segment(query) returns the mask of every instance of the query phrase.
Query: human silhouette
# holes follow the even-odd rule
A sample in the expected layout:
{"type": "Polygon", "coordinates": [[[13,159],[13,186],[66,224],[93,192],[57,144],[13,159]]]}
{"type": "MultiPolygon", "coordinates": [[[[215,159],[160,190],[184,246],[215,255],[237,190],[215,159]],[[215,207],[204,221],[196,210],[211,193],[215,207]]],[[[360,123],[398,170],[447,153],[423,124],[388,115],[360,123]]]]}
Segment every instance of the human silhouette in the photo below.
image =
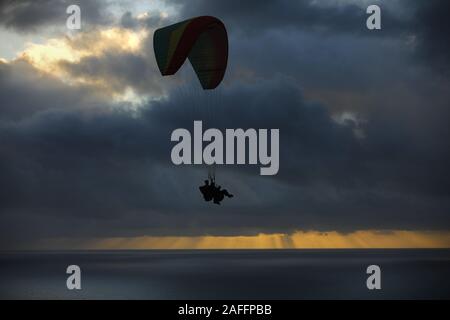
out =
{"type": "Polygon", "coordinates": [[[204,185],[199,187],[200,190],[203,196],[205,201],[210,201],[212,200],[214,196],[214,192],[215,186],[213,180],[211,184],[210,185],[209,180],[205,180],[204,183],[205,183],[204,185]]]}
{"type": "Polygon", "coordinates": [[[211,179],[211,181],[207,180],[204,181],[204,185],[200,186],[199,188],[203,196],[205,201],[209,201],[214,200],[213,202],[216,204],[220,205],[220,203],[224,198],[226,196],[230,198],[234,196],[225,189],[221,189],[221,185],[216,187],[214,180],[211,179]]]}
{"type": "Polygon", "coordinates": [[[212,201],[216,204],[220,205],[220,203],[224,198],[224,196],[231,198],[233,197],[233,195],[229,193],[226,189],[221,189],[221,186],[218,186],[215,190],[213,197],[214,201],[212,201]]]}

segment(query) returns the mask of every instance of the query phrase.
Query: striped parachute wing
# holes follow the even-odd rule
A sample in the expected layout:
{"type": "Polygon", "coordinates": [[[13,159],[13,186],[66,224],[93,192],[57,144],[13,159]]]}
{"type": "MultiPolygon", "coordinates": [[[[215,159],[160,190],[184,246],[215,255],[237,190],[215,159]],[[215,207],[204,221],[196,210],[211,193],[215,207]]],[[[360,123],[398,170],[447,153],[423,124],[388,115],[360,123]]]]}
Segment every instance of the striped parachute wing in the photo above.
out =
{"type": "Polygon", "coordinates": [[[155,31],[153,41],[156,60],[160,71],[163,76],[175,74],[183,64],[188,58],[200,82],[203,89],[214,89],[219,85],[223,78],[226,70],[228,58],[228,39],[226,30],[224,25],[219,19],[209,16],[200,16],[159,29],[155,31]]]}

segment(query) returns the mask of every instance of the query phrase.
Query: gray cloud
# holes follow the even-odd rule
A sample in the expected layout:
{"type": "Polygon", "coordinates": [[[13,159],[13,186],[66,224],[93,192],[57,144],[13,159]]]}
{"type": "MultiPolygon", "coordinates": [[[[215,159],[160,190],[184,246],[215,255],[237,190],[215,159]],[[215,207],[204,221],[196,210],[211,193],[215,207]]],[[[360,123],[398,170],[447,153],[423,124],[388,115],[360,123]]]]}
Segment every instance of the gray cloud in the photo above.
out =
{"type": "Polygon", "coordinates": [[[323,2],[306,0],[298,1],[283,0],[262,2],[256,0],[243,2],[236,0],[221,2],[198,0],[190,1],[188,6],[184,1],[171,0],[180,6],[180,18],[187,18],[200,15],[214,15],[224,20],[228,27],[231,34],[247,33],[246,39],[274,31],[285,32],[292,31],[311,34],[331,36],[337,38],[341,35],[347,35],[354,38],[363,37],[367,39],[375,38],[378,42],[380,37],[393,38],[404,42],[414,38],[417,54],[424,64],[431,65],[435,70],[445,76],[449,74],[448,42],[446,38],[450,28],[450,24],[446,16],[450,5],[445,1],[436,0],[411,2],[406,0],[388,1],[379,0],[369,3],[379,5],[382,9],[382,30],[375,32],[367,31],[365,23],[367,16],[363,3],[356,6],[356,2],[323,2]]]}
{"type": "Polygon", "coordinates": [[[31,66],[28,62],[20,59],[8,64],[0,62],[0,104],[2,105],[1,116],[1,121],[15,121],[31,117],[39,112],[47,110],[59,110],[76,109],[81,112],[86,109],[93,110],[100,108],[104,108],[104,101],[105,97],[95,92],[92,88],[85,86],[68,86],[57,79],[42,74],[31,66]]]}
{"type": "Polygon", "coordinates": [[[450,11],[450,2],[434,0],[422,3],[417,12],[417,19],[414,28],[418,31],[416,32],[418,45],[417,52],[418,56],[426,63],[432,66],[435,71],[446,77],[450,76],[450,59],[448,53],[450,50],[450,45],[447,36],[450,32],[450,22],[447,17],[446,13],[450,11]]]}
{"type": "Polygon", "coordinates": [[[197,187],[206,175],[206,168],[177,167],[170,164],[170,132],[177,127],[191,128],[193,119],[206,116],[204,111],[195,108],[196,96],[178,91],[170,95],[170,99],[152,103],[137,117],[125,112],[115,112],[87,117],[73,111],[42,112],[30,120],[1,125],[2,163],[1,174],[3,237],[132,236],[147,234],[232,234],[291,231],[297,229],[339,230],[344,231],[365,228],[393,228],[438,229],[448,225],[448,182],[440,177],[448,176],[448,154],[425,154],[402,128],[391,127],[385,118],[371,124],[364,141],[359,141],[353,134],[351,124],[339,125],[332,120],[324,106],[305,101],[296,87],[282,77],[255,85],[235,84],[223,90],[213,123],[215,127],[246,127],[281,128],[281,167],[279,175],[273,178],[259,177],[257,167],[229,167],[218,170],[219,181],[236,194],[236,198],[213,210],[201,200],[197,187]],[[31,230],[38,219],[44,229],[31,230]]]}
{"type": "Polygon", "coordinates": [[[25,32],[36,31],[41,27],[59,25],[65,28],[67,16],[66,10],[69,5],[79,5],[82,9],[82,20],[84,24],[102,24],[108,22],[110,17],[106,10],[106,5],[105,1],[95,0],[79,0],[75,1],[69,0],[43,0],[33,1],[23,0],[19,1],[9,0],[5,0],[0,3],[0,24],[10,28],[25,32]]]}
{"type": "Polygon", "coordinates": [[[122,93],[129,87],[135,89],[138,93],[147,94],[152,94],[156,96],[162,95],[163,89],[160,83],[160,78],[159,71],[153,63],[152,56],[127,53],[107,53],[103,55],[87,57],[76,63],[72,63],[64,61],[59,64],[70,74],[76,78],[80,77],[86,79],[104,81],[108,89],[116,93],[122,93]]]}
{"type": "MultiPolygon", "coordinates": [[[[364,5],[353,2],[342,3],[334,2],[329,3],[317,1],[306,0],[296,1],[282,0],[261,2],[256,0],[251,0],[244,3],[234,0],[224,2],[203,0],[196,0],[190,1],[188,6],[184,1],[176,0],[170,1],[180,6],[180,17],[185,18],[202,15],[213,15],[222,18],[231,31],[236,33],[243,32],[254,35],[273,30],[281,30],[292,29],[297,31],[325,33],[329,34],[348,33],[354,35],[367,35],[366,22],[367,16],[364,5]]],[[[376,34],[381,35],[394,36],[401,32],[408,26],[411,16],[398,12],[398,7],[404,7],[396,1],[382,1],[378,0],[370,3],[377,4],[383,7],[383,21],[385,29],[376,34]]]]}
{"type": "MultiPolygon", "coordinates": [[[[448,81],[435,71],[446,66],[446,44],[438,44],[446,34],[437,32],[440,22],[431,27],[425,22],[437,16],[423,10],[415,26],[408,20],[417,14],[414,7],[405,17],[393,11],[391,16],[399,19],[394,31],[373,37],[351,27],[361,18],[360,10],[353,6],[317,8],[306,2],[279,2],[247,7],[247,2],[236,10],[227,2],[196,2],[180,11],[180,15],[218,14],[230,27],[230,61],[225,81],[213,98],[205,98],[190,67],[186,65],[176,79],[159,76],[152,54],[151,37],[142,54],[117,54],[111,51],[103,56],[86,58],[77,64],[63,64],[67,71],[76,76],[107,79],[114,88],[133,87],[141,94],[167,89],[167,98],[151,101],[134,113],[115,106],[92,88],[66,85],[54,79],[40,75],[24,61],[0,65],[0,197],[0,245],[7,247],[19,242],[51,237],[232,234],[249,234],[259,232],[287,232],[300,229],[349,231],[359,229],[448,229],[450,225],[449,141],[448,81]],[[217,208],[203,202],[197,188],[206,175],[206,167],[173,166],[170,161],[170,132],[179,127],[191,128],[193,120],[209,117],[204,105],[208,100],[214,110],[210,125],[221,128],[279,128],[281,133],[280,173],[274,177],[260,177],[257,166],[229,166],[217,169],[219,182],[237,196],[217,208]],[[352,118],[335,122],[335,115],[349,110],[364,120],[360,123],[352,118]],[[412,45],[405,41],[410,34],[418,34],[417,43],[412,45]],[[426,60],[436,54],[433,64],[426,60]],[[424,25],[434,30],[430,35],[424,25]],[[362,130],[358,137],[354,130],[362,130]]],[[[124,15],[121,24],[134,22],[133,17],[124,15]]]]}
{"type": "Polygon", "coordinates": [[[121,26],[125,28],[134,29],[143,27],[152,28],[156,28],[176,22],[174,17],[168,17],[162,18],[162,12],[154,10],[148,14],[144,17],[138,18],[132,15],[130,11],[125,12],[121,17],[120,22],[121,26]]]}

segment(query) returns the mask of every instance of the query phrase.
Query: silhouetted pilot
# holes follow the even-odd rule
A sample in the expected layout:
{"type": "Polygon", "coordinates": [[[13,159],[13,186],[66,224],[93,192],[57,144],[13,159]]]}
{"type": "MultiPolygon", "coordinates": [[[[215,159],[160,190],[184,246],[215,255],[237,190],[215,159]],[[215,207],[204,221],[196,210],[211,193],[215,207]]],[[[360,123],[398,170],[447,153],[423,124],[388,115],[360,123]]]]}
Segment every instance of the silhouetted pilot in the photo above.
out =
{"type": "Polygon", "coordinates": [[[220,205],[220,203],[224,198],[224,196],[231,198],[233,197],[233,195],[229,193],[226,189],[221,190],[221,186],[217,186],[219,187],[215,188],[215,191],[213,196],[214,200],[213,202],[216,204],[220,205]]]}
{"type": "Polygon", "coordinates": [[[210,201],[214,199],[213,203],[221,205],[220,204],[220,202],[224,199],[224,195],[230,198],[234,196],[225,189],[221,190],[221,186],[216,187],[216,186],[213,180],[212,179],[210,184],[209,180],[205,180],[204,185],[199,187],[200,190],[203,196],[205,201],[210,201]]]}
{"type": "Polygon", "coordinates": [[[210,201],[213,199],[214,195],[214,190],[216,189],[213,181],[211,185],[210,185],[208,180],[206,180],[204,181],[205,185],[199,187],[200,190],[203,195],[205,201],[210,201]]]}

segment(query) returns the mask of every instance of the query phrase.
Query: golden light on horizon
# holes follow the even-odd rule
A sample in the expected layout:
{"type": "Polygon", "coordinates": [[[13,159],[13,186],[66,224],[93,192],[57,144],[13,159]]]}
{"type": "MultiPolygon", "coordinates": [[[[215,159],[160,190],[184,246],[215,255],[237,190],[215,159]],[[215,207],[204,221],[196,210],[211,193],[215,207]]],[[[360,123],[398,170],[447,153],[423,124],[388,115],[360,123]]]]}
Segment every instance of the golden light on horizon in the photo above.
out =
{"type": "Polygon", "coordinates": [[[328,232],[308,231],[298,231],[291,234],[278,233],[274,234],[264,234],[236,236],[214,236],[210,235],[200,236],[152,236],[130,237],[117,237],[83,240],[53,239],[43,246],[48,248],[57,246],[59,248],[120,250],[131,249],[354,249],[387,248],[450,248],[450,231],[414,231],[394,230],[390,231],[362,230],[349,233],[342,233],[335,231],[328,232]]]}

